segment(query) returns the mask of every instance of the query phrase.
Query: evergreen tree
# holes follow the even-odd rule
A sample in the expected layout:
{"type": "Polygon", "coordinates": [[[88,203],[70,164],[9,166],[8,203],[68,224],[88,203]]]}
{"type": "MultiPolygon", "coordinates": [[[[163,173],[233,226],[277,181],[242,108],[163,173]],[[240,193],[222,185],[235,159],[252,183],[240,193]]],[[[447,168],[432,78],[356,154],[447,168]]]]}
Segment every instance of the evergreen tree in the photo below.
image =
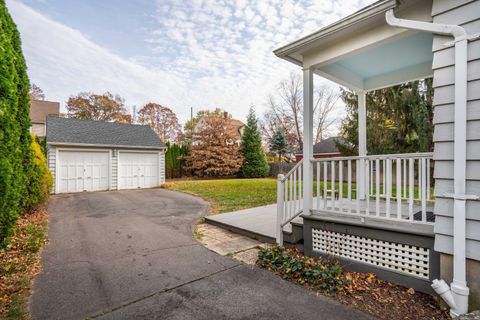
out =
{"type": "Polygon", "coordinates": [[[289,147],[288,142],[284,134],[281,130],[278,130],[274,135],[270,142],[269,148],[272,153],[276,153],[279,157],[280,161],[282,157],[283,156],[289,152],[289,147]]]}
{"type": "MultiPolygon", "coordinates": [[[[367,104],[367,149],[369,154],[381,154],[423,152],[429,152],[433,150],[433,126],[432,122],[433,116],[432,98],[433,94],[432,79],[426,79],[422,81],[415,81],[375,91],[368,93],[366,98],[367,104]]],[[[341,97],[346,106],[347,116],[342,122],[340,134],[344,139],[345,143],[337,143],[340,152],[345,155],[358,155],[358,104],[356,95],[351,91],[342,90],[341,97]]]]}
{"type": "Polygon", "coordinates": [[[240,171],[240,175],[245,178],[257,178],[266,177],[269,172],[269,166],[267,162],[265,153],[263,149],[260,134],[258,130],[257,119],[256,119],[253,107],[251,107],[247,119],[247,124],[244,128],[241,143],[241,150],[244,160],[242,167],[240,171]]]}
{"type": "Polygon", "coordinates": [[[4,1],[0,0],[0,247],[6,246],[13,227],[19,215],[26,207],[28,203],[28,195],[27,190],[33,170],[33,166],[31,147],[31,138],[29,131],[31,124],[29,116],[29,82],[26,71],[26,66],[21,47],[20,35],[7,9],[4,1]]]}

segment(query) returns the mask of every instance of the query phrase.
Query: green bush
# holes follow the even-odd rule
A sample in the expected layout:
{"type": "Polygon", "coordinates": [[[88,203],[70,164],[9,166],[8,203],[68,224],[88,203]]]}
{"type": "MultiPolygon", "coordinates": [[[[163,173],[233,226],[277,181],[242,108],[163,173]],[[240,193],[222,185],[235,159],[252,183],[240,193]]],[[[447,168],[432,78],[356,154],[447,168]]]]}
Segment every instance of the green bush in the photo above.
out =
{"type": "Polygon", "coordinates": [[[30,145],[31,141],[29,130],[31,124],[29,116],[29,83],[26,71],[26,64],[21,49],[20,35],[6,7],[4,0],[0,0],[0,247],[5,246],[19,215],[26,207],[28,197],[27,188],[32,168],[32,161],[30,145]]]}
{"type": "Polygon", "coordinates": [[[32,140],[31,147],[33,155],[33,159],[32,163],[33,167],[32,174],[29,181],[28,188],[28,196],[26,206],[28,208],[33,208],[38,205],[45,203],[47,201],[52,188],[53,180],[52,176],[47,166],[46,159],[41,147],[35,138],[32,140]]]}
{"type": "Polygon", "coordinates": [[[260,134],[258,130],[257,120],[255,116],[253,108],[251,108],[247,117],[247,124],[244,128],[241,143],[241,150],[244,160],[240,172],[241,177],[246,178],[262,178],[268,176],[270,167],[267,162],[265,153],[263,149],[260,134]]]}
{"type": "Polygon", "coordinates": [[[344,270],[337,260],[329,259],[317,259],[299,254],[296,250],[288,250],[279,246],[275,246],[270,248],[260,249],[258,254],[257,265],[261,267],[272,271],[280,275],[285,279],[295,281],[301,284],[310,286],[328,294],[335,294],[340,290],[350,285],[350,280],[347,279],[344,270]]]}

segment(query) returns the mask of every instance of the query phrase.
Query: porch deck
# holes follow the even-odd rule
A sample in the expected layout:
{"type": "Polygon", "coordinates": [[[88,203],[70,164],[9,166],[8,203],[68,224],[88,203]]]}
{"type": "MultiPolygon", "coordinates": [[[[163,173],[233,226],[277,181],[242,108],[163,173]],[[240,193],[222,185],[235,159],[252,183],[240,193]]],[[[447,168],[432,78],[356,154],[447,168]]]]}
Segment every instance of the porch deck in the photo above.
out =
{"type": "MultiPolygon", "coordinates": [[[[214,224],[232,231],[247,235],[262,241],[274,243],[276,238],[276,220],[277,204],[268,205],[205,217],[205,220],[209,223],[214,224]]],[[[379,222],[375,215],[376,203],[373,199],[369,201],[369,210],[370,214],[366,215],[366,210],[362,209],[358,215],[355,210],[357,201],[353,200],[351,204],[352,214],[347,214],[347,209],[349,205],[348,199],[344,199],[343,202],[344,213],[327,211],[320,209],[312,209],[313,216],[320,216],[330,220],[331,219],[348,223],[361,218],[373,218],[371,219],[366,219],[363,223],[367,225],[378,226],[379,222]]],[[[285,235],[291,234],[294,228],[301,228],[303,224],[303,218],[297,217],[283,228],[285,235]]],[[[402,216],[405,220],[388,220],[388,224],[402,224],[402,222],[407,222],[409,209],[407,203],[402,203],[402,216]]],[[[421,221],[421,206],[416,204],[413,207],[414,217],[414,221],[421,221]]],[[[427,221],[431,222],[434,220],[432,204],[427,204],[427,221]]],[[[379,204],[381,212],[379,218],[385,217],[386,201],[382,199],[379,204]]],[[[393,216],[397,214],[397,207],[396,202],[392,201],[390,211],[393,216]]],[[[367,201],[360,202],[360,208],[366,208],[367,201]]],[[[330,200],[327,200],[327,208],[331,207],[330,200]]],[[[318,203],[316,198],[314,198],[314,203],[318,203]]],[[[290,242],[287,236],[286,242],[290,242]]],[[[323,199],[319,200],[323,203],[323,199]]]]}

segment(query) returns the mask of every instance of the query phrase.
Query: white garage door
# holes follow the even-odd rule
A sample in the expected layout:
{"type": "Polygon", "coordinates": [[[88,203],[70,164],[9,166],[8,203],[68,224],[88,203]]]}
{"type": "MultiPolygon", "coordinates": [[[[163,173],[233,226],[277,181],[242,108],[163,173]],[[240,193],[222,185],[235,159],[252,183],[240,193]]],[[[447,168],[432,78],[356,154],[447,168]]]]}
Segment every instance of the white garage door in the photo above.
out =
{"type": "Polygon", "coordinates": [[[158,152],[153,153],[133,152],[119,152],[119,176],[118,183],[119,189],[144,188],[159,186],[159,157],[158,152]]]}
{"type": "Polygon", "coordinates": [[[66,192],[99,191],[109,189],[109,152],[71,151],[59,151],[58,158],[58,188],[57,193],[66,192]]]}

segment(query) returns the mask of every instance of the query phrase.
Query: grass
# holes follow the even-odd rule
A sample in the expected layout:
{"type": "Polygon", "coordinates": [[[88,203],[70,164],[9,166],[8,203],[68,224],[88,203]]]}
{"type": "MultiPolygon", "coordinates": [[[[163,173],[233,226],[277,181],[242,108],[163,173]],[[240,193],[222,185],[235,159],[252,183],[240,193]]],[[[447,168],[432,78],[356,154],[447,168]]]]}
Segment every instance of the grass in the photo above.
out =
{"type": "Polygon", "coordinates": [[[40,271],[40,251],[44,244],[46,239],[47,215],[44,210],[39,210],[21,216],[17,222],[13,236],[9,245],[4,249],[0,249],[0,319],[28,319],[27,304],[29,297],[33,277],[40,271]]]}
{"type": "Polygon", "coordinates": [[[198,196],[206,200],[212,204],[212,213],[222,213],[271,204],[276,203],[276,196],[277,180],[272,178],[266,178],[262,179],[232,179],[210,180],[192,180],[176,181],[165,184],[165,188],[193,194],[198,196]]]}
{"type": "MultiPolygon", "coordinates": [[[[240,179],[196,180],[178,180],[166,183],[163,187],[170,189],[188,193],[196,195],[210,202],[212,206],[212,214],[228,212],[271,204],[276,203],[277,179],[269,178],[261,179],[240,179]]],[[[347,198],[348,189],[347,183],[343,183],[342,192],[344,198],[347,198]]],[[[392,185],[392,199],[396,198],[396,190],[395,185],[392,185]]],[[[315,180],[313,187],[314,195],[316,195],[317,189],[317,184],[315,180]]],[[[353,190],[357,187],[353,182],[352,187],[352,197],[356,196],[353,190]]],[[[415,198],[418,194],[418,187],[414,187],[415,198]]],[[[331,190],[331,183],[327,182],[327,190],[331,190]]],[[[335,183],[335,189],[339,192],[339,183],[335,183]]],[[[323,182],[320,183],[321,193],[323,195],[323,182]]],[[[433,187],[430,192],[433,194],[433,187]]]]}

